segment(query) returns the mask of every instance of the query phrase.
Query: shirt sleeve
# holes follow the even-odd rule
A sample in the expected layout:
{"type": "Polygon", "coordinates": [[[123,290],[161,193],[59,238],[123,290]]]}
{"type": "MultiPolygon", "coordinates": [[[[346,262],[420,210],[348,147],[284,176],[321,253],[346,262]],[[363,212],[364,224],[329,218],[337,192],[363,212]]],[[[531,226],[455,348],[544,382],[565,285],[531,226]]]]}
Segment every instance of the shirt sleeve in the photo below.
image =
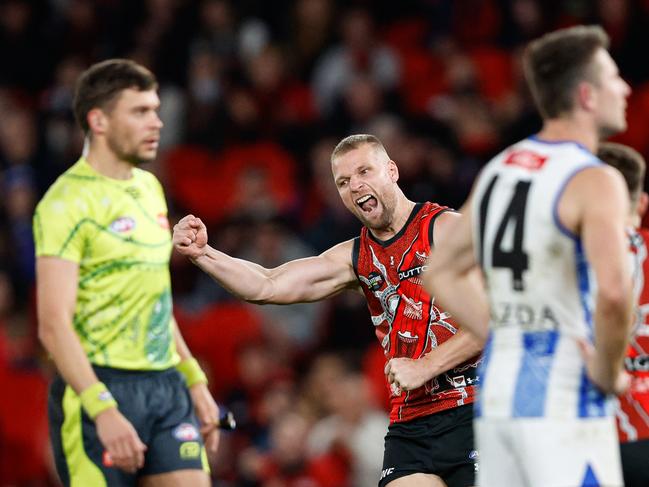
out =
{"type": "Polygon", "coordinates": [[[85,246],[86,234],[90,220],[85,217],[87,213],[86,203],[79,198],[68,197],[67,193],[71,193],[70,188],[60,187],[52,187],[37,206],[33,221],[33,228],[36,256],[53,256],[80,263],[85,246]]]}

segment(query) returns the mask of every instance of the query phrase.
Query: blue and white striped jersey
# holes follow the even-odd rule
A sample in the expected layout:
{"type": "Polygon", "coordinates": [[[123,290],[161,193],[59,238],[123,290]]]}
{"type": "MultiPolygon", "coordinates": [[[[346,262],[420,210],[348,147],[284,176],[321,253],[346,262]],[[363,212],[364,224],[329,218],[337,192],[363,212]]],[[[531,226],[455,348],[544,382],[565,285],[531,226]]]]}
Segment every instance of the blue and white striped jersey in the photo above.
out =
{"type": "Polygon", "coordinates": [[[482,172],[474,196],[472,210],[477,258],[484,272],[491,311],[490,336],[485,349],[476,415],[492,418],[559,418],[600,417],[610,414],[606,399],[587,378],[576,339],[592,337],[593,280],[580,238],[564,228],[558,218],[558,202],[568,182],[578,172],[602,163],[584,147],[572,141],[548,142],[532,137],[511,146],[491,160],[482,172]]]}

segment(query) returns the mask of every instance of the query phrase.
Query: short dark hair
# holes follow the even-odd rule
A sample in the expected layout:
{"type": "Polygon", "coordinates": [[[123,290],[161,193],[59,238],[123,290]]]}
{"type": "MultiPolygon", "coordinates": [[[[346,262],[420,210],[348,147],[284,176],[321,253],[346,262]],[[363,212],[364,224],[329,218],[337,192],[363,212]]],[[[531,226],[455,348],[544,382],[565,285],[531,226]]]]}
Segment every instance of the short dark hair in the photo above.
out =
{"type": "Polygon", "coordinates": [[[608,49],[609,37],[600,26],[576,26],[551,32],[531,42],[525,50],[523,57],[524,72],[538,110],[544,119],[556,118],[573,109],[575,88],[582,81],[597,82],[597,74],[592,63],[594,55],[599,48],[608,49]]]}
{"type": "Polygon", "coordinates": [[[146,68],[131,60],[123,59],[111,59],[95,64],[82,73],[77,81],[73,104],[74,113],[78,124],[86,134],[89,130],[87,116],[88,112],[95,108],[100,108],[104,110],[110,110],[112,104],[123,90],[131,88],[141,91],[155,90],[158,86],[155,76],[146,68]]]}
{"type": "Polygon", "coordinates": [[[387,153],[381,141],[376,136],[368,134],[355,134],[346,137],[339,142],[334,149],[331,156],[331,161],[341,156],[366,144],[369,144],[387,153]]]}
{"type": "Polygon", "coordinates": [[[636,203],[643,189],[646,170],[646,164],[642,155],[631,147],[622,144],[609,142],[600,143],[597,155],[602,161],[618,170],[622,175],[626,183],[630,197],[632,203],[636,203]]]}

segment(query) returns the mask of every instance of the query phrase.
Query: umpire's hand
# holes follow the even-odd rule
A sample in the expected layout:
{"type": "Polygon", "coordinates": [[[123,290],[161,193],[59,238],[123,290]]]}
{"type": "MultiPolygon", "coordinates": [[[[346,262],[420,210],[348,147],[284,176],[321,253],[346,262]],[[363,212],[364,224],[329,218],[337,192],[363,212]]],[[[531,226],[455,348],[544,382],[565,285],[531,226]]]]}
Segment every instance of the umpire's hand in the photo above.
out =
{"type": "Polygon", "coordinates": [[[208,388],[206,383],[198,383],[193,385],[189,388],[196,414],[201,425],[201,432],[207,451],[212,455],[216,454],[218,448],[220,433],[218,426],[219,424],[219,409],[208,388]]]}
{"type": "Polygon", "coordinates": [[[95,422],[98,436],[107,453],[109,460],[116,467],[130,473],[134,473],[144,465],[144,453],[148,447],[141,441],[135,429],[132,425],[119,411],[116,407],[105,410],[97,415],[95,422]]]}

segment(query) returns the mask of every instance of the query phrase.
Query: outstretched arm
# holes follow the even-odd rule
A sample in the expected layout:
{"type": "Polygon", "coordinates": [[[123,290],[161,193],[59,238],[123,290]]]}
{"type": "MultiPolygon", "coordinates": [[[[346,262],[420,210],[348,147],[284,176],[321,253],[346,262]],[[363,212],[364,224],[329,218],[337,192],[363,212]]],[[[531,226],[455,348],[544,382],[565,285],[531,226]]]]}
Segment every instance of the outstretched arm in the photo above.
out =
{"type": "Polygon", "coordinates": [[[207,245],[207,231],[202,221],[192,215],[188,215],[179,221],[174,228],[173,243],[178,252],[188,257],[199,267],[232,294],[246,301],[259,304],[286,304],[317,301],[338,293],[345,289],[357,288],[357,282],[352,265],[352,253],[353,241],[349,240],[335,246],[318,256],[294,260],[272,269],[265,268],[257,264],[230,256],[207,245]]]}
{"type": "MultiPolygon", "coordinates": [[[[397,358],[391,360],[386,364],[385,371],[389,381],[398,385],[405,390],[411,390],[419,387],[436,376],[477,355],[481,350],[484,344],[483,338],[467,332],[466,320],[471,319],[450,311],[452,315],[462,328],[452,337],[419,359],[397,358]]],[[[439,216],[435,221],[434,231],[436,239],[436,247],[431,250],[431,259],[439,252],[438,245],[445,245],[454,233],[456,225],[460,223],[461,217],[456,213],[446,212],[439,216]]],[[[436,301],[441,303],[445,310],[450,310],[446,303],[447,297],[442,298],[438,293],[430,293],[435,297],[436,301]]],[[[424,275],[425,283],[429,280],[432,274],[429,268],[424,275]]],[[[473,274],[469,274],[469,278],[479,282],[476,269],[473,274]]],[[[443,279],[443,286],[447,286],[447,281],[443,279]]],[[[464,306],[463,298],[458,304],[464,306]]]]}

